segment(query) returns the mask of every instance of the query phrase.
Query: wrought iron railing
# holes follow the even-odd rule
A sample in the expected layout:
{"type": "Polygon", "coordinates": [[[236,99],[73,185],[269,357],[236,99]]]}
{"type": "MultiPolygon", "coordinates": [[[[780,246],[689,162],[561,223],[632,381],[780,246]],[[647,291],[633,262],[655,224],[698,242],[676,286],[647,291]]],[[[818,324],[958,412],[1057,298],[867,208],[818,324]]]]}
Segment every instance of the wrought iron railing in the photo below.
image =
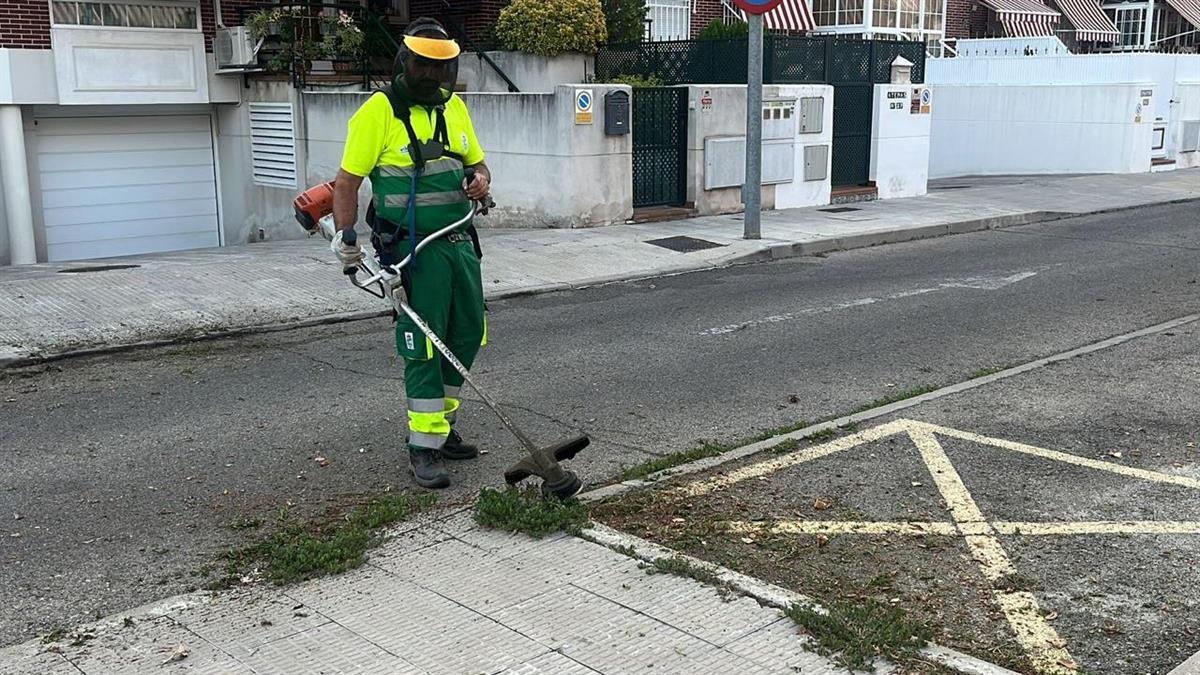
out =
{"type": "Polygon", "coordinates": [[[279,2],[244,5],[237,8],[241,23],[258,31],[255,37],[264,37],[258,57],[259,64],[268,73],[289,75],[296,87],[302,88],[315,81],[337,84],[359,84],[368,89],[387,82],[398,43],[381,16],[358,4],[309,0],[279,2]]]}

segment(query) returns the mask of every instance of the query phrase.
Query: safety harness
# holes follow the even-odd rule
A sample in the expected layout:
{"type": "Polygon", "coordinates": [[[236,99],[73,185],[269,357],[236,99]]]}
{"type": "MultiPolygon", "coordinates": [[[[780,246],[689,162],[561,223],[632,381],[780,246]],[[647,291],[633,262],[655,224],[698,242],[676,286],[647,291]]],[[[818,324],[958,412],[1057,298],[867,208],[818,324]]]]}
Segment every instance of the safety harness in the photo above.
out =
{"type": "MultiPolygon", "coordinates": [[[[417,187],[427,163],[443,157],[455,158],[465,167],[465,156],[452,151],[443,106],[435,107],[434,133],[429,141],[419,141],[411,121],[412,109],[392,92],[384,90],[384,94],[388,97],[394,116],[404,124],[409,140],[408,151],[414,167],[410,182],[406,229],[411,251],[415,251],[419,242],[416,230],[417,198],[417,187]]],[[[372,242],[379,253],[382,265],[393,264],[391,246],[398,241],[401,228],[399,224],[377,216],[373,199],[365,217],[372,230],[372,242]]],[[[482,260],[482,252],[476,227],[472,222],[464,233],[471,241],[477,257],[482,260]]],[[[446,236],[447,241],[460,241],[463,234],[455,232],[446,236]]],[[[415,267],[418,261],[414,258],[410,266],[415,267]]]]}

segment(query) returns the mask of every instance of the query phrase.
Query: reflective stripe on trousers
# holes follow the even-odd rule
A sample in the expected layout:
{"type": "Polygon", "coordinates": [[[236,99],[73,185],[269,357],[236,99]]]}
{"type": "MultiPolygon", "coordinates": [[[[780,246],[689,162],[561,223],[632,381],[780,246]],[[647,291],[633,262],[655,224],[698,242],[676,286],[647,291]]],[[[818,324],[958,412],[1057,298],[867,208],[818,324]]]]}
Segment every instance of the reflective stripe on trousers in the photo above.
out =
{"type": "Polygon", "coordinates": [[[448,437],[452,421],[460,404],[457,399],[436,398],[438,399],[408,399],[409,444],[420,448],[440,449],[448,437]]]}

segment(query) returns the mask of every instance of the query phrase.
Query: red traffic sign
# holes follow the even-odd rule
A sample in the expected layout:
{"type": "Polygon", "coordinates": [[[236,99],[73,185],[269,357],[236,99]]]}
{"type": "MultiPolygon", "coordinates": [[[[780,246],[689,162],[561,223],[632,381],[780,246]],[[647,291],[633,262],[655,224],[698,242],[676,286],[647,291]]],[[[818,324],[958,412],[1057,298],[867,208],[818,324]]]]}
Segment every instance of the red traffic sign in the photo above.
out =
{"type": "Polygon", "coordinates": [[[783,0],[733,0],[737,7],[749,14],[764,14],[774,9],[780,5],[783,0]]]}

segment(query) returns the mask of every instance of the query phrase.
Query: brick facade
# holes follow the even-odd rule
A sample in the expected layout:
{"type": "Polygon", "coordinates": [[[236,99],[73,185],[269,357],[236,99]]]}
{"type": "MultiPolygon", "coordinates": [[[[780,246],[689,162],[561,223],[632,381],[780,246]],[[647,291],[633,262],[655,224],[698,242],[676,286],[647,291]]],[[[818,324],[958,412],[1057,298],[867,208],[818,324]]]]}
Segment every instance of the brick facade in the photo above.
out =
{"type": "MultiPolygon", "coordinates": [[[[214,19],[213,4],[212,0],[200,0],[201,26],[205,36],[206,51],[212,52],[212,42],[216,27],[214,19]]],[[[238,2],[234,0],[222,0],[222,18],[226,26],[235,26],[243,24],[238,8],[252,6],[256,3],[250,1],[238,2]]]]}
{"type": "Polygon", "coordinates": [[[48,49],[51,47],[49,5],[48,0],[0,0],[0,48],[48,49]]]}
{"type": "MultiPolygon", "coordinates": [[[[502,8],[508,4],[508,0],[455,0],[450,3],[454,9],[452,16],[447,16],[445,5],[441,0],[410,0],[410,18],[429,16],[443,21],[454,20],[464,23],[471,39],[481,46],[490,47],[493,26],[502,8]]],[[[238,11],[240,7],[261,7],[263,3],[258,0],[222,0],[223,20],[227,26],[241,25],[242,21],[238,11]]],[[[206,50],[212,51],[212,40],[215,30],[212,0],[201,0],[201,23],[206,39],[206,50]]],[[[45,11],[49,0],[0,0],[0,15],[4,14],[4,7],[11,4],[40,5],[45,11]]],[[[47,15],[46,46],[49,46],[48,19],[47,15]]],[[[0,26],[0,40],[4,34],[4,28],[0,26]]]]}
{"type": "Polygon", "coordinates": [[[714,20],[721,20],[724,16],[724,11],[721,0],[695,0],[693,7],[690,30],[692,39],[697,38],[702,31],[714,20]]]}
{"type": "Polygon", "coordinates": [[[449,3],[453,9],[448,11],[445,3],[440,0],[410,0],[410,18],[414,19],[426,16],[450,23],[459,22],[464,24],[470,39],[483,49],[493,47],[493,27],[502,9],[508,4],[508,0],[455,0],[449,3]]]}
{"type": "Polygon", "coordinates": [[[945,38],[950,40],[955,39],[981,37],[985,35],[987,26],[987,12],[977,0],[947,0],[946,13],[945,38]]]}

